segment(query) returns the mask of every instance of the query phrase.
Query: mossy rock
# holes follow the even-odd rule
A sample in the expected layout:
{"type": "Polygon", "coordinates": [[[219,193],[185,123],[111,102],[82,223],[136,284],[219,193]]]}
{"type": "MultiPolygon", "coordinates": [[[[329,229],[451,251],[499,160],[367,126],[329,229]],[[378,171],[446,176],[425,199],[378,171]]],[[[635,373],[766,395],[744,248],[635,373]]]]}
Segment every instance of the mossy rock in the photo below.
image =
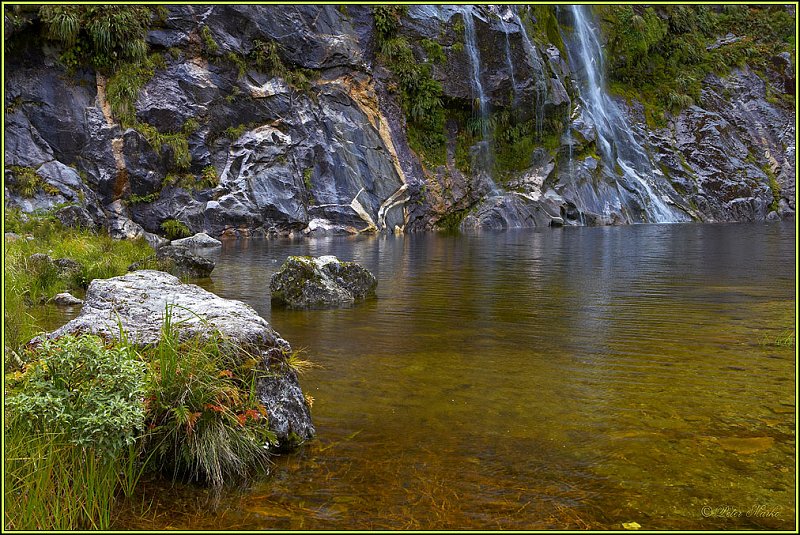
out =
{"type": "Polygon", "coordinates": [[[272,301],[290,308],[332,308],[351,305],[358,301],[375,296],[377,280],[370,272],[358,264],[350,262],[341,262],[334,256],[324,256],[317,258],[306,256],[291,256],[272,277],[270,285],[272,301]]]}

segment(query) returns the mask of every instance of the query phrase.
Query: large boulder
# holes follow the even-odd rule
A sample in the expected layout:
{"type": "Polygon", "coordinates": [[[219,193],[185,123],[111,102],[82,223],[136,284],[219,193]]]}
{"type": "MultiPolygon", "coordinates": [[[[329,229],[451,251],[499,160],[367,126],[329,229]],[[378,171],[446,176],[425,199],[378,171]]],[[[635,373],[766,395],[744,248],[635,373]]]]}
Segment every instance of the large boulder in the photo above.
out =
{"type": "Polygon", "coordinates": [[[89,285],[80,315],[62,327],[44,336],[51,339],[69,334],[92,333],[109,340],[120,339],[120,326],[129,342],[141,346],[155,344],[160,340],[166,309],[170,306],[173,326],[186,336],[209,336],[217,330],[228,340],[252,354],[259,354],[265,373],[260,376],[257,388],[261,401],[267,409],[269,426],[277,436],[280,448],[284,449],[311,438],[315,432],[308,407],[295,372],[287,365],[287,357],[291,352],[291,347],[252,307],[240,301],[224,299],[195,285],[181,283],[178,278],[160,271],[142,270],[114,278],[93,280],[89,285]]]}
{"type": "Polygon", "coordinates": [[[272,277],[270,285],[273,301],[280,303],[289,308],[325,308],[351,305],[357,300],[362,300],[375,295],[377,280],[368,270],[353,262],[341,262],[334,256],[311,257],[305,256],[290,256],[277,272],[272,277]]]}

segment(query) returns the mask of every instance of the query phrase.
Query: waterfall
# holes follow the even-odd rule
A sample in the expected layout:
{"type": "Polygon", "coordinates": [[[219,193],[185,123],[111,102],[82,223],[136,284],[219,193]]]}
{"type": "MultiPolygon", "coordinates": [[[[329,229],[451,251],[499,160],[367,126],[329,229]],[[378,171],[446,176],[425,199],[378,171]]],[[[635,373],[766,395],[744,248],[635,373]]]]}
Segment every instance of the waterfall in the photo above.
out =
{"type": "Polygon", "coordinates": [[[543,66],[540,60],[538,52],[527,32],[527,30],[516,10],[512,7],[511,12],[517,24],[520,28],[522,38],[523,46],[534,71],[534,76],[535,106],[534,111],[536,134],[540,140],[543,128],[544,110],[544,105],[547,95],[547,84],[543,66]]]}
{"type": "Polygon", "coordinates": [[[503,28],[505,36],[505,52],[506,60],[509,70],[514,98],[511,107],[515,109],[518,99],[518,93],[516,80],[514,74],[514,68],[511,51],[508,26],[506,20],[501,16],[500,18],[503,28]]]}
{"type": "MultiPolygon", "coordinates": [[[[602,48],[597,36],[599,31],[592,26],[589,14],[584,6],[573,4],[570,8],[574,21],[573,34],[568,47],[568,53],[573,72],[577,77],[580,99],[584,112],[594,123],[598,148],[607,170],[613,173],[617,169],[628,186],[638,192],[648,222],[673,222],[689,220],[686,215],[668,206],[659,192],[653,165],[647,152],[635,138],[623,113],[606,91],[602,48]]],[[[667,189],[672,188],[662,179],[661,187],[667,189]]]]}
{"type": "Polygon", "coordinates": [[[488,116],[488,111],[487,102],[480,76],[481,70],[480,53],[477,44],[476,32],[470,7],[466,6],[462,11],[465,31],[465,47],[470,59],[472,74],[472,84],[478,101],[481,124],[481,128],[484,140],[487,136],[488,116]]]}
{"type": "Polygon", "coordinates": [[[501,191],[491,177],[491,158],[492,152],[489,142],[489,117],[488,102],[481,80],[481,63],[471,6],[463,6],[461,10],[465,32],[465,48],[470,60],[472,75],[472,85],[478,101],[480,118],[481,140],[478,149],[477,162],[487,181],[492,196],[501,195],[501,191]]]}

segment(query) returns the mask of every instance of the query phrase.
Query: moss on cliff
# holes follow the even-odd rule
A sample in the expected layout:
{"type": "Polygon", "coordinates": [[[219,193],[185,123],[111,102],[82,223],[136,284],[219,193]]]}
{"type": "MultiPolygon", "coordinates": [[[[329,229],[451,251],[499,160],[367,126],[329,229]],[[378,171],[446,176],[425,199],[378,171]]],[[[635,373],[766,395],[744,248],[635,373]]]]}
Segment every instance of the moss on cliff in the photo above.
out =
{"type": "Polygon", "coordinates": [[[730,5],[717,9],[703,5],[679,5],[648,7],[625,5],[606,5],[595,8],[599,13],[604,34],[608,41],[609,79],[615,92],[628,98],[633,97],[644,103],[648,122],[658,125],[664,124],[666,112],[677,112],[699,101],[703,78],[712,73],[724,75],[734,68],[748,65],[757,69],[765,69],[770,58],[788,50],[793,56],[795,20],[783,6],[756,6],[730,5]]]}

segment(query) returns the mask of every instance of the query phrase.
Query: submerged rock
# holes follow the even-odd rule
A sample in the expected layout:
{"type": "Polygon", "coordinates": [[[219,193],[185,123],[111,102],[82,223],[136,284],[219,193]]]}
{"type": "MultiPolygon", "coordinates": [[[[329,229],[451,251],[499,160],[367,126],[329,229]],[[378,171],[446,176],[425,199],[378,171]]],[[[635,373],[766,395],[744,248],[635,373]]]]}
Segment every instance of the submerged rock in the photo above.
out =
{"type": "Polygon", "coordinates": [[[155,254],[129,266],[129,271],[148,269],[155,269],[166,272],[179,277],[198,278],[204,278],[209,277],[216,264],[211,260],[193,253],[186,247],[172,244],[159,247],[155,254]]]}
{"type": "Polygon", "coordinates": [[[205,248],[218,247],[222,245],[221,241],[214,238],[205,233],[198,233],[190,237],[174,240],[170,244],[174,246],[180,246],[198,248],[205,248]]]}
{"type": "Polygon", "coordinates": [[[290,308],[323,308],[352,305],[356,300],[362,300],[375,295],[377,280],[368,270],[353,262],[341,262],[334,256],[310,257],[290,256],[278,272],[273,275],[270,285],[272,300],[281,303],[290,308]]]}
{"type": "Polygon", "coordinates": [[[59,329],[44,336],[51,339],[69,334],[92,333],[110,340],[119,339],[121,327],[130,342],[142,346],[154,344],[160,340],[165,313],[170,306],[173,324],[183,336],[209,336],[217,330],[227,339],[248,352],[261,355],[261,365],[267,373],[261,374],[257,388],[260,398],[267,410],[270,429],[277,434],[280,449],[286,448],[313,437],[315,432],[307,403],[300,388],[296,374],[285,362],[292,348],[252,307],[240,301],[224,299],[195,285],[181,283],[178,278],[160,271],[144,270],[108,279],[96,279],[90,283],[80,315],[59,329]]]}

